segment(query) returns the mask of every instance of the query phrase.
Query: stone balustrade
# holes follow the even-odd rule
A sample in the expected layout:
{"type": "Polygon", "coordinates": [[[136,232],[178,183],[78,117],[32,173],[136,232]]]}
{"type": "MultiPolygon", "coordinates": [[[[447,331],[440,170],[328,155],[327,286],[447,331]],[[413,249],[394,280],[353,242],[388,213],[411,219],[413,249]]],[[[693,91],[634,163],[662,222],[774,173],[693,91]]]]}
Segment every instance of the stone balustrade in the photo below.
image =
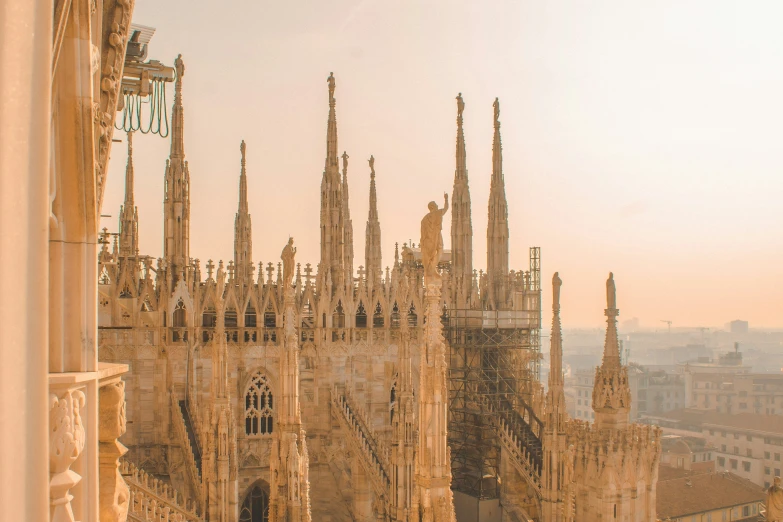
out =
{"type": "Polygon", "coordinates": [[[192,491],[196,492],[199,496],[198,501],[199,505],[202,505],[204,501],[202,492],[200,472],[196,463],[194,450],[190,442],[190,440],[180,406],[176,398],[172,396],[171,409],[171,414],[177,441],[181,446],[189,480],[192,491]]]}
{"type": "Polygon", "coordinates": [[[351,407],[346,396],[339,393],[336,389],[332,389],[331,397],[333,406],[339,413],[338,417],[346,431],[352,435],[349,440],[354,449],[361,458],[376,491],[386,502],[390,498],[389,493],[391,486],[390,478],[387,471],[389,468],[387,452],[380,446],[374,432],[355,409],[351,407]]]}
{"type": "Polygon", "coordinates": [[[128,520],[147,522],[202,522],[196,503],[188,502],[180,505],[180,496],[174,488],[139,469],[128,461],[121,461],[120,470],[129,488],[129,499],[128,520]]]}

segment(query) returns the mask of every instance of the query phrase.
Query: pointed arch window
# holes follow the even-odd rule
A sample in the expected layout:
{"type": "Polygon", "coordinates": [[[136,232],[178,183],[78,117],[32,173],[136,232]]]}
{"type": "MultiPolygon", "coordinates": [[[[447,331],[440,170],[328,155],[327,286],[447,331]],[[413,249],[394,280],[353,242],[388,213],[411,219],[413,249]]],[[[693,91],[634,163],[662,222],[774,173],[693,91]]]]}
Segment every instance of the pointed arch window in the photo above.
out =
{"type": "Polygon", "coordinates": [[[390,319],[390,326],[393,328],[398,328],[400,325],[400,313],[399,308],[397,302],[394,302],[390,319]]]}
{"type": "Polygon", "coordinates": [[[381,307],[380,302],[377,302],[376,305],[373,316],[373,328],[382,328],[384,325],[384,320],[383,311],[381,307]]]}
{"type": "Polygon", "coordinates": [[[367,328],[367,314],[364,305],[360,301],[356,314],[356,328],[367,328]]]}
{"type": "Polygon", "coordinates": [[[173,327],[177,328],[181,328],[186,326],[186,309],[183,301],[180,299],[177,304],[173,313],[173,327]]]}
{"type": "Polygon", "coordinates": [[[250,302],[247,307],[245,311],[244,320],[245,327],[250,328],[255,328],[257,325],[257,314],[252,302],[250,302]]]}
{"type": "Polygon", "coordinates": [[[273,307],[273,306],[270,300],[267,304],[266,309],[264,313],[264,328],[277,328],[277,316],[273,307]]]}
{"type": "Polygon", "coordinates": [[[267,378],[264,374],[257,372],[255,376],[252,378],[245,395],[245,412],[246,434],[250,436],[271,434],[273,430],[274,420],[274,406],[272,389],[267,378]]]}
{"type": "Polygon", "coordinates": [[[416,327],[418,323],[418,318],[415,307],[413,303],[411,303],[408,313],[407,318],[409,327],[416,327]]]}
{"type": "Polygon", "coordinates": [[[257,484],[246,496],[241,508],[239,516],[239,522],[268,522],[269,498],[266,492],[257,484]]]}
{"type": "Polygon", "coordinates": [[[233,307],[227,309],[224,315],[224,326],[227,328],[236,328],[238,325],[238,318],[236,309],[233,307]]]}
{"type": "Polygon", "coordinates": [[[308,298],[304,303],[302,307],[301,316],[301,328],[314,328],[314,312],[311,303],[308,298]]]}
{"type": "Polygon", "coordinates": [[[333,313],[332,324],[333,328],[345,328],[345,315],[343,307],[341,301],[339,301],[333,313]]]}
{"type": "Polygon", "coordinates": [[[217,319],[216,311],[214,305],[210,304],[204,311],[202,315],[202,327],[212,328],[216,327],[217,319]]]}

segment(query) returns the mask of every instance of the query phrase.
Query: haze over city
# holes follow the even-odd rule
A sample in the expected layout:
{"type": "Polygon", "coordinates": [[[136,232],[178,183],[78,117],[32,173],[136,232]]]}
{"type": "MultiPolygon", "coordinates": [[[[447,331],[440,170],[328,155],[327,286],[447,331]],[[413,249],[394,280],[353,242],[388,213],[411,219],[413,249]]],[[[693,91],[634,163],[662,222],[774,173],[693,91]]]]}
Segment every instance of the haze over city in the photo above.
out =
{"type": "MultiPolygon", "coordinates": [[[[289,234],[297,240],[299,263],[318,263],[319,190],[326,147],[327,75],[335,73],[340,152],[347,150],[356,253],[364,253],[364,221],[368,213],[369,155],[375,156],[384,266],[393,264],[394,242],[418,241],[419,223],[428,203],[453,189],[457,92],[465,97],[465,131],[473,213],[475,268],[485,267],[486,209],[491,168],[492,102],[498,96],[511,236],[511,268],[526,269],[529,246],[541,246],[544,280],[557,270],[563,279],[562,312],[565,327],[601,326],[607,272],[615,272],[621,320],[639,316],[643,326],[661,327],[660,319],[674,320],[674,326],[721,326],[730,319],[747,319],[753,327],[782,327],[778,299],[783,289],[780,195],[783,189],[783,126],[783,43],[779,28],[783,5],[770,1],[741,6],[730,1],[561,3],[523,2],[339,2],[292,5],[280,3],[235,3],[218,10],[210,3],[136,1],[134,22],[157,27],[150,55],[169,63],[181,52],[184,60],[185,146],[191,174],[191,256],[202,261],[232,258],[241,140],[246,141],[255,262],[277,262],[289,234]]],[[[134,156],[141,251],[158,257],[162,252],[163,175],[170,140],[135,134],[134,156]]],[[[124,188],[125,146],[116,142],[112,154],[102,225],[115,232],[124,188]]],[[[544,291],[545,324],[552,297],[544,291]]],[[[442,233],[449,249],[448,216],[442,233]]]]}

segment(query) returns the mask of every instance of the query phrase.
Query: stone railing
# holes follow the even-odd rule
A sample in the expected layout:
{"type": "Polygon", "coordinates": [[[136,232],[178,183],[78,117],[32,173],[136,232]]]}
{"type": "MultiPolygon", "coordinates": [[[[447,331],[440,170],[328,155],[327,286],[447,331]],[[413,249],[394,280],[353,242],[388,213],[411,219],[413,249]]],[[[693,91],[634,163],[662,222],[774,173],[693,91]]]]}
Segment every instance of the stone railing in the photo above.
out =
{"type": "Polygon", "coordinates": [[[493,425],[498,433],[499,439],[511,458],[512,463],[520,473],[534,488],[540,495],[541,485],[541,450],[540,443],[536,444],[523,435],[513,429],[503,416],[493,417],[493,425]]]}
{"type": "Polygon", "coordinates": [[[150,521],[159,522],[202,522],[196,507],[187,501],[184,506],[180,504],[180,497],[175,489],[141,470],[128,461],[122,461],[120,470],[130,490],[129,499],[128,520],[146,522],[150,521]]]}
{"type": "Polygon", "coordinates": [[[379,445],[377,437],[357,411],[351,407],[346,396],[340,393],[333,387],[331,396],[332,405],[338,414],[337,416],[343,426],[351,435],[348,439],[355,452],[360,458],[369,475],[377,494],[388,501],[391,485],[390,478],[387,470],[389,469],[388,458],[384,451],[379,445]]]}
{"type": "Polygon", "coordinates": [[[203,496],[200,472],[196,462],[196,454],[191,444],[190,439],[180,405],[176,398],[172,396],[171,409],[171,414],[177,441],[181,446],[191,488],[198,496],[199,505],[203,504],[203,496]]]}

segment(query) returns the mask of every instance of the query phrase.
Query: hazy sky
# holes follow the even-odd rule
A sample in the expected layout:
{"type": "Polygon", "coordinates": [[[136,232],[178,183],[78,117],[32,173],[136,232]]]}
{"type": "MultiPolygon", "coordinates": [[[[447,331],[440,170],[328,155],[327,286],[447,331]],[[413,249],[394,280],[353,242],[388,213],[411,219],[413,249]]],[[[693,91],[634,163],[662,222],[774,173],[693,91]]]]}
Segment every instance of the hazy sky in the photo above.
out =
{"type": "MultiPolygon", "coordinates": [[[[184,58],[185,148],[191,175],[191,255],[202,260],[232,259],[234,216],[237,208],[240,140],[246,140],[255,261],[276,262],[289,234],[296,238],[299,262],[319,262],[319,187],[324,165],[328,72],[335,73],[339,147],[350,155],[349,178],[357,266],[363,264],[369,181],[368,157],[375,155],[384,265],[392,263],[394,242],[418,241],[419,222],[429,201],[451,192],[455,165],[456,94],[463,92],[468,166],[473,210],[474,266],[485,268],[487,205],[491,169],[492,101],[500,97],[505,181],[509,204],[511,268],[528,269],[528,246],[541,246],[545,286],[544,319],[550,322],[552,272],[561,272],[564,327],[599,325],[603,319],[605,278],[614,271],[622,320],[637,316],[644,326],[665,327],[659,320],[671,318],[676,326],[714,326],[739,317],[756,326],[782,326],[783,188],[783,2],[693,1],[413,1],[335,0],[327,2],[137,0],[133,22],[156,27],[149,55],[171,65],[179,52],[184,58]]],[[[137,134],[133,143],[142,253],[161,256],[163,178],[169,140],[137,134]]],[[[125,143],[115,143],[104,207],[104,225],[116,232],[126,158],[125,143]]],[[[449,229],[446,219],[443,234],[449,249],[449,229]]]]}

